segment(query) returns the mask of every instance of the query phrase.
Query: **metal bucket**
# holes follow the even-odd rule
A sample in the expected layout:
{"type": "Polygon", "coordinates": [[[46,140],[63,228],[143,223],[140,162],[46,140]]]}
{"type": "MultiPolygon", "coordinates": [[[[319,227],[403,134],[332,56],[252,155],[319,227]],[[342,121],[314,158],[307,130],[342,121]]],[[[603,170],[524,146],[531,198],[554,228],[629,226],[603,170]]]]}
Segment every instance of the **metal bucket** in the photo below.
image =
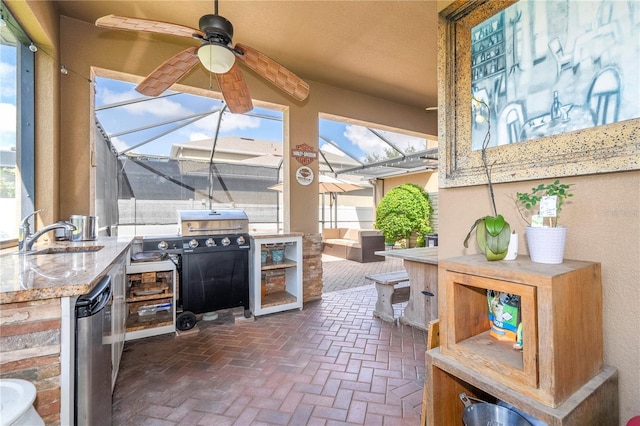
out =
{"type": "Polygon", "coordinates": [[[76,228],[72,233],[72,241],[92,241],[96,239],[97,220],[95,216],[71,215],[70,217],[70,221],[76,228]]]}
{"type": "Polygon", "coordinates": [[[475,398],[469,397],[463,392],[459,396],[465,406],[463,414],[463,421],[466,426],[484,426],[488,425],[495,426],[533,426],[530,422],[515,412],[499,405],[491,404],[475,398]],[[478,402],[472,405],[470,398],[478,402]]]}

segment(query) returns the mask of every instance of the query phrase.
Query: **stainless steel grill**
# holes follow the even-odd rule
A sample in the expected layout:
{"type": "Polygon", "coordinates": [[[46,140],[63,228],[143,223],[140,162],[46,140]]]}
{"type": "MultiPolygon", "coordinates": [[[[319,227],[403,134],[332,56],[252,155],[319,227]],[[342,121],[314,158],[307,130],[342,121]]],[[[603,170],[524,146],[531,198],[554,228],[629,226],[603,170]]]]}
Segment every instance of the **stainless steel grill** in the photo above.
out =
{"type": "Polygon", "coordinates": [[[178,211],[179,217],[179,227],[182,236],[201,236],[205,235],[209,236],[216,235],[239,234],[248,233],[248,217],[244,211],[240,209],[221,209],[219,210],[184,210],[178,211]]]}
{"type": "MultiPolygon", "coordinates": [[[[248,231],[248,217],[242,209],[221,209],[217,210],[179,210],[179,227],[182,237],[181,303],[184,315],[205,313],[218,310],[243,306],[245,316],[249,318],[249,272],[250,238],[248,231]]],[[[184,322],[189,325],[192,321],[188,319],[184,322]]],[[[181,327],[179,317],[176,326],[181,327]]]]}

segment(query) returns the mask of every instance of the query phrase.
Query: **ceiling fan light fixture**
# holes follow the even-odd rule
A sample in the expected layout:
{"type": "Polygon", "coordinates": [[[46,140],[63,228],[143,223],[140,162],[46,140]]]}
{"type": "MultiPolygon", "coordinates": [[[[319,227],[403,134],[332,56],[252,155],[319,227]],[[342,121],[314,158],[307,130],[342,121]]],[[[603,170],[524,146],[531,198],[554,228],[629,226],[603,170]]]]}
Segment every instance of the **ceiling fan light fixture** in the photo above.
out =
{"type": "Polygon", "coordinates": [[[228,72],[232,67],[235,61],[235,55],[231,50],[226,47],[219,44],[211,43],[205,43],[198,49],[197,54],[203,66],[211,72],[218,74],[223,74],[228,72]]]}

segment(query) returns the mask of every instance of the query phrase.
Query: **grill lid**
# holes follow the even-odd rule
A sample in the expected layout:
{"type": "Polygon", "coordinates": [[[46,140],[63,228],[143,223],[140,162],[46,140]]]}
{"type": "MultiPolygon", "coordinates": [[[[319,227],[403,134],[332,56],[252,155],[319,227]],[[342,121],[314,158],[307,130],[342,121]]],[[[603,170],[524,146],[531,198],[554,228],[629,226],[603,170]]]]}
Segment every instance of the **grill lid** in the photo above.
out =
{"type": "Polygon", "coordinates": [[[215,210],[178,210],[180,231],[183,236],[214,235],[231,234],[248,233],[248,217],[243,209],[219,209],[215,210]]]}

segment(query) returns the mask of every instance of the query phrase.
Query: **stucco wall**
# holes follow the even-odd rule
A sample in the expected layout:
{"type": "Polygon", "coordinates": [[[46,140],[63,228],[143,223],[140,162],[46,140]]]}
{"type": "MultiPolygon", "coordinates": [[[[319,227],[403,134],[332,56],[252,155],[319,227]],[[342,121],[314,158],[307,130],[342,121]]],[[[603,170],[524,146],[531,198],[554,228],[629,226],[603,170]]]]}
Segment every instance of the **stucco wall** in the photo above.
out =
{"type": "MultiPolygon", "coordinates": [[[[602,263],[603,296],[604,362],[618,369],[619,377],[620,417],[623,425],[631,417],[640,413],[640,308],[640,170],[608,174],[562,178],[563,182],[573,184],[575,196],[564,206],[560,220],[568,229],[565,258],[595,261],[602,263]]],[[[488,191],[486,185],[452,189],[440,189],[439,257],[444,258],[474,253],[476,248],[464,249],[463,241],[471,225],[477,218],[491,213],[488,191]]],[[[520,218],[510,197],[517,192],[524,192],[548,180],[501,184],[495,186],[497,209],[519,234],[519,254],[528,254],[524,235],[525,223],[520,218]]],[[[589,351],[588,347],[580,350],[589,351]]]]}

